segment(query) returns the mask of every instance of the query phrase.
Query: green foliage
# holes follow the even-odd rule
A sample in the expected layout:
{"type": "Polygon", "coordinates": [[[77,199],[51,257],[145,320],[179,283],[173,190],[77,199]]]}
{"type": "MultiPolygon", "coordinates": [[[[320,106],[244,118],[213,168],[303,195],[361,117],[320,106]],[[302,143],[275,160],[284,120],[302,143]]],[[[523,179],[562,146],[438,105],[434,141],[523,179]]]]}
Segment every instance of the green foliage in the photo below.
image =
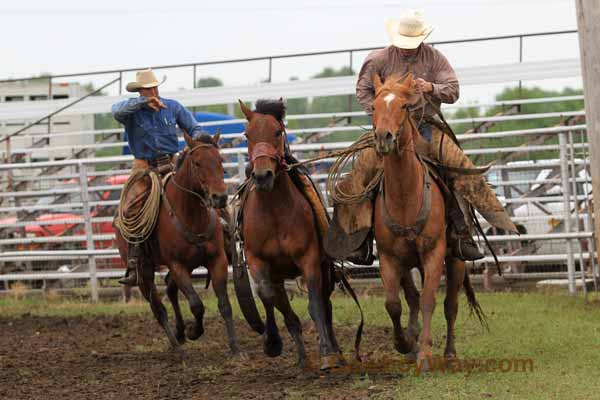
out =
{"type": "Polygon", "coordinates": [[[199,88],[216,87],[223,86],[223,82],[220,79],[212,77],[204,77],[206,78],[201,78],[197,80],[196,87],[199,88]]]}
{"type": "MultiPolygon", "coordinates": [[[[495,97],[496,101],[500,101],[580,95],[583,91],[570,88],[566,88],[561,91],[547,90],[537,87],[530,88],[507,87],[495,97]]],[[[522,130],[555,126],[562,122],[560,117],[515,120],[499,122],[488,128],[487,132],[522,130]]],[[[521,105],[518,114],[552,113],[583,110],[584,106],[583,101],[565,101],[549,103],[527,104],[521,105]]],[[[511,147],[523,145],[533,137],[516,136],[507,138],[471,141],[465,143],[465,148],[496,147],[511,147]]],[[[497,106],[487,109],[482,115],[477,107],[462,109],[447,117],[454,119],[480,117],[485,116],[489,117],[505,113],[511,107],[507,106],[497,106]]],[[[537,152],[520,158],[524,159],[553,158],[556,154],[549,152],[537,152]]],[[[478,123],[472,124],[453,124],[454,131],[458,134],[477,127],[478,123]]],[[[557,142],[557,137],[548,137],[544,144],[552,144],[557,142]]],[[[497,156],[488,156],[481,159],[486,162],[493,161],[497,156]]]]}

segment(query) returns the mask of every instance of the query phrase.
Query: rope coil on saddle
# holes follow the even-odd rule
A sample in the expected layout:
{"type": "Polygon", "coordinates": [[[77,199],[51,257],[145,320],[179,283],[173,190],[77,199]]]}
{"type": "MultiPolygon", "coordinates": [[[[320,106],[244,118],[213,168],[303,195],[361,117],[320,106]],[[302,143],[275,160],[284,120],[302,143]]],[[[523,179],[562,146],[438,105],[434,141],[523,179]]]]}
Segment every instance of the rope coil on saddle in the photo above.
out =
{"type": "Polygon", "coordinates": [[[149,239],[155,227],[158,220],[161,194],[161,183],[158,175],[155,171],[135,170],[125,184],[121,193],[120,201],[120,205],[117,211],[117,217],[115,220],[115,225],[119,230],[122,236],[126,242],[136,245],[141,244],[149,239]],[[124,199],[131,188],[140,180],[144,178],[147,174],[151,180],[151,187],[149,195],[143,206],[137,214],[130,217],[125,216],[123,210],[124,199]]]}

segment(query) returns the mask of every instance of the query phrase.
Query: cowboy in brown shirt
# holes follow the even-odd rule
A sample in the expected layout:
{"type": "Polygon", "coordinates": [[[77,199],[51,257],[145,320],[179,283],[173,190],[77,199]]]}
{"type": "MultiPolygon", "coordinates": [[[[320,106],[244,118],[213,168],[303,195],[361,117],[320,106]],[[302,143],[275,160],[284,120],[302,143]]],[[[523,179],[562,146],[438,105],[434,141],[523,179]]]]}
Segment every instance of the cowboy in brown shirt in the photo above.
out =
{"type": "MultiPolygon", "coordinates": [[[[384,80],[393,74],[403,75],[410,73],[416,78],[417,88],[428,100],[424,106],[424,114],[437,118],[436,113],[442,103],[455,103],[459,96],[459,84],[455,72],[448,61],[440,51],[423,42],[433,28],[425,24],[419,11],[405,11],[397,21],[389,20],[387,24],[387,30],[392,42],[391,46],[371,52],[367,57],[360,71],[356,88],[356,93],[358,100],[367,114],[372,115],[372,103],[374,98],[373,75],[377,74],[384,80]]],[[[469,207],[463,203],[463,197],[487,218],[492,224],[506,226],[510,228],[514,226],[491,190],[483,195],[474,193],[475,179],[484,180],[479,176],[466,182],[456,179],[457,185],[450,184],[458,196],[449,196],[447,203],[449,221],[455,239],[451,241],[454,255],[464,260],[475,260],[484,257],[472,239],[470,220],[465,220],[464,213],[469,207]]],[[[360,204],[335,204],[334,220],[348,236],[346,242],[355,245],[362,242],[359,248],[346,257],[350,261],[362,264],[371,264],[373,260],[371,223],[372,204],[369,199],[360,204]]],[[[451,140],[439,139],[446,135],[440,129],[425,121],[421,120],[418,128],[423,138],[423,147],[430,158],[438,158],[432,148],[441,151],[445,164],[455,167],[472,168],[473,164],[457,145],[451,140]]],[[[337,186],[343,190],[350,188],[359,189],[374,176],[380,163],[375,151],[369,149],[362,152],[355,162],[353,171],[337,186]]]]}

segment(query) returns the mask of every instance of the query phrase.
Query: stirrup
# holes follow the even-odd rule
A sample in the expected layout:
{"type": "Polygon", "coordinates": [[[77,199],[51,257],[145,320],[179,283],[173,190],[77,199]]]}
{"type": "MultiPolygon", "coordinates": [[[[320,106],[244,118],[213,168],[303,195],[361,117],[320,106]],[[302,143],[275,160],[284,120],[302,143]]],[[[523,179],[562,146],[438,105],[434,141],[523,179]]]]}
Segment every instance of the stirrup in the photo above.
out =
{"type": "Polygon", "coordinates": [[[355,264],[368,266],[372,265],[375,259],[375,255],[373,254],[372,241],[371,237],[367,237],[363,243],[359,247],[359,248],[350,253],[346,259],[346,260],[355,264]]]}
{"type": "Polygon", "coordinates": [[[456,243],[453,250],[454,255],[458,258],[463,261],[475,261],[484,258],[484,254],[481,253],[479,249],[475,243],[472,239],[465,239],[459,238],[456,243]]]}
{"type": "Polygon", "coordinates": [[[138,281],[137,266],[139,259],[138,257],[129,257],[128,260],[128,264],[125,277],[121,278],[118,282],[123,285],[134,286],[138,285],[138,281]]]}

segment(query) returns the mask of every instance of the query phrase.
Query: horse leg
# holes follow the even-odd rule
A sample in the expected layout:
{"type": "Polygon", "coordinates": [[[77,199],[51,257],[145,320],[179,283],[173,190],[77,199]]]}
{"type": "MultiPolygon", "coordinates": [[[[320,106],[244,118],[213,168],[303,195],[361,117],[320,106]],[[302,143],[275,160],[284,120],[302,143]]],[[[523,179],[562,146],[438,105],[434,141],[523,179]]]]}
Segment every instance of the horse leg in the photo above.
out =
{"type": "Polygon", "coordinates": [[[264,305],[266,317],[265,330],[263,342],[263,350],[266,355],[270,357],[276,357],[280,355],[282,351],[283,345],[275,319],[274,311],[273,298],[264,296],[259,290],[259,296],[264,305]]]}
{"type": "Polygon", "coordinates": [[[393,336],[394,346],[397,351],[403,354],[407,354],[415,350],[415,343],[411,338],[406,335],[402,327],[401,322],[402,307],[399,297],[400,286],[403,273],[402,267],[396,258],[384,253],[380,253],[380,273],[385,292],[385,307],[392,321],[393,327],[393,336]]]}
{"type": "Polygon", "coordinates": [[[182,315],[178,299],[178,293],[179,289],[170,274],[167,274],[165,281],[167,285],[166,289],[166,293],[170,301],[173,308],[176,320],[176,326],[175,335],[177,339],[180,344],[184,344],[186,340],[185,333],[185,324],[182,315]]]}
{"type": "Polygon", "coordinates": [[[300,259],[298,264],[304,276],[307,285],[309,297],[309,312],[316,326],[319,337],[321,363],[320,370],[327,370],[331,368],[342,364],[340,356],[334,346],[327,326],[327,316],[325,302],[323,294],[323,277],[318,255],[313,252],[309,251],[300,259]]]}
{"type": "Polygon", "coordinates": [[[339,354],[338,365],[342,366],[347,364],[343,356],[335,335],[333,327],[332,307],[332,303],[330,297],[330,292],[324,295],[325,299],[326,315],[327,325],[327,329],[331,339],[334,351],[339,354]]]}
{"type": "Polygon", "coordinates": [[[444,356],[448,359],[456,358],[455,339],[455,324],[458,311],[458,295],[462,286],[466,269],[465,262],[453,257],[446,257],[446,276],[447,280],[446,287],[446,297],[444,303],[444,309],[447,326],[447,336],[444,356]]]}
{"type": "Polygon", "coordinates": [[[221,315],[225,322],[230,351],[232,355],[236,355],[240,354],[240,350],[237,339],[232,314],[232,310],[227,291],[227,280],[228,276],[227,265],[227,261],[224,254],[222,255],[214,265],[209,265],[208,267],[212,280],[213,289],[218,300],[218,308],[221,315]]]}
{"type": "Polygon", "coordinates": [[[194,289],[193,286],[190,273],[185,267],[178,263],[173,263],[169,265],[170,274],[172,278],[181,291],[183,292],[187,299],[192,313],[195,319],[195,324],[187,327],[186,330],[186,337],[191,340],[196,340],[204,333],[203,322],[204,311],[205,311],[203,303],[194,289]]]}
{"type": "Polygon", "coordinates": [[[409,318],[407,330],[406,332],[410,341],[414,342],[413,349],[408,356],[410,358],[416,360],[418,349],[416,345],[420,331],[419,318],[418,320],[420,306],[419,302],[420,296],[419,292],[416,287],[410,270],[404,270],[400,282],[404,292],[404,296],[409,308],[409,318]]]}
{"type": "Polygon", "coordinates": [[[143,261],[141,271],[141,275],[139,275],[138,285],[141,292],[145,299],[150,303],[151,309],[155,317],[165,332],[172,348],[177,351],[182,352],[180,344],[172,330],[168,322],[168,315],[166,309],[162,303],[154,282],[154,266],[150,263],[143,261]]]}
{"type": "Polygon", "coordinates": [[[446,244],[444,240],[440,240],[434,248],[426,254],[420,254],[421,262],[424,268],[425,277],[424,284],[420,299],[420,305],[423,318],[423,327],[419,337],[418,367],[421,371],[425,371],[429,370],[432,357],[432,345],[431,322],[436,303],[435,302],[435,295],[440,283],[444,265],[443,263],[446,249],[446,244]]]}
{"type": "Polygon", "coordinates": [[[265,262],[249,253],[247,253],[247,261],[253,279],[256,284],[258,294],[264,306],[266,317],[265,330],[263,342],[263,350],[266,355],[270,357],[276,357],[280,355],[282,351],[283,345],[275,319],[274,310],[274,304],[275,292],[268,271],[269,266],[265,262]]]}
{"type": "Polygon", "coordinates": [[[298,367],[302,369],[306,368],[306,353],[302,333],[302,328],[301,323],[298,317],[291,307],[284,285],[283,281],[273,284],[275,295],[273,301],[275,306],[283,316],[287,328],[295,343],[298,354],[298,367]]]}

